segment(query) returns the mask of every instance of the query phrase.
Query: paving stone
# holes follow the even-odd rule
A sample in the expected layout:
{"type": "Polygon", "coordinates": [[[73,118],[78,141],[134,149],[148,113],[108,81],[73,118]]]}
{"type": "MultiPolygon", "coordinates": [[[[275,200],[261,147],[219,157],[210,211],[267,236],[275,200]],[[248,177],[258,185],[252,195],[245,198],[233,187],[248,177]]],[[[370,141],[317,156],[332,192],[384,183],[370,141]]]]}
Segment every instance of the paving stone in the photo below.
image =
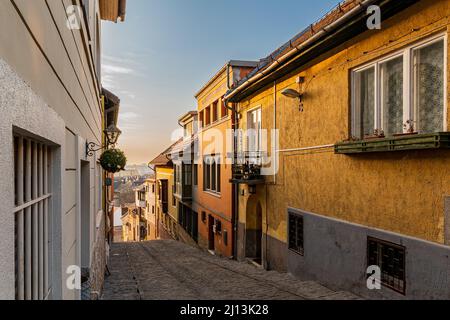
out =
{"type": "Polygon", "coordinates": [[[112,246],[111,259],[109,267],[111,274],[105,281],[102,299],[107,300],[301,300],[305,299],[350,300],[358,298],[348,292],[335,292],[314,282],[303,282],[289,275],[272,271],[267,272],[246,263],[240,263],[233,260],[218,257],[179,242],[169,240],[137,243],[119,243],[112,246]]]}

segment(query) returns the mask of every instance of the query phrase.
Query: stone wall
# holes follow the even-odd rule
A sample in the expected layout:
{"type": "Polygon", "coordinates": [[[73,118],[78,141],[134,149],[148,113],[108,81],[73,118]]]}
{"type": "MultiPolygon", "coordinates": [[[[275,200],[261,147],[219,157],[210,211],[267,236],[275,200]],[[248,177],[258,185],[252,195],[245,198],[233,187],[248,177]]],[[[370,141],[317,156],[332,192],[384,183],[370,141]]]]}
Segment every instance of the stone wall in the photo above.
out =
{"type": "Polygon", "coordinates": [[[91,300],[97,300],[100,298],[103,288],[104,281],[105,275],[105,269],[107,262],[105,232],[105,217],[102,213],[100,223],[98,223],[96,237],[93,251],[90,274],[90,281],[91,300]]]}

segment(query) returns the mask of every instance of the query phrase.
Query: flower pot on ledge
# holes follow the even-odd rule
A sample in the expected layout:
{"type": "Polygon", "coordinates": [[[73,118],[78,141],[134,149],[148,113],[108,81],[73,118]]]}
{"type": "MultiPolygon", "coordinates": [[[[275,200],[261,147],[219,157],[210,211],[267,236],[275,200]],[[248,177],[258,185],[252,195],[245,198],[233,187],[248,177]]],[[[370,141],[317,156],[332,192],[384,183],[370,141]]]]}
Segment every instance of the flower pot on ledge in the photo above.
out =
{"type": "Polygon", "coordinates": [[[410,133],[405,133],[393,134],[393,137],[402,137],[416,135],[420,134],[417,132],[412,132],[410,133]]]}

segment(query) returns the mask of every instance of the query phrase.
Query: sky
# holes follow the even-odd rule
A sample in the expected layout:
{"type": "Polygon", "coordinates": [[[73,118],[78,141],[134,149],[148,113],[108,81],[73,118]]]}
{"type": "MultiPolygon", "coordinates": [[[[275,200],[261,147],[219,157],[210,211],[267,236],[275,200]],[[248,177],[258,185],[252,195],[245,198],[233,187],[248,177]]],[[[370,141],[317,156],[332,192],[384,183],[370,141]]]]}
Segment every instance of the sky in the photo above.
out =
{"type": "Polygon", "coordinates": [[[120,97],[121,103],[118,126],[123,131],[118,147],[125,151],[129,164],[141,164],[149,162],[172,143],[173,133],[179,128],[177,122],[180,116],[196,108],[195,93],[224,65],[230,60],[258,60],[268,55],[310,24],[319,18],[337,4],[338,0],[271,0],[128,0],[125,23],[102,22],[102,85],[120,97]]]}

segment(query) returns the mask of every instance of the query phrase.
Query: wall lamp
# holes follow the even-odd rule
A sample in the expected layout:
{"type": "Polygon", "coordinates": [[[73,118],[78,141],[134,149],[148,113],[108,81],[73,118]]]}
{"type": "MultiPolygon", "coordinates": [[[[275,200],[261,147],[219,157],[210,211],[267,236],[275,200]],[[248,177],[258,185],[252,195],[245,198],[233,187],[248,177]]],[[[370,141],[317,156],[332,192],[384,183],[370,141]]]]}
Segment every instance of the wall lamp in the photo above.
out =
{"type": "Polygon", "coordinates": [[[298,99],[299,101],[299,111],[302,112],[304,111],[303,106],[303,94],[293,89],[286,89],[281,92],[281,94],[284,96],[293,99],[298,99]]]}
{"type": "Polygon", "coordinates": [[[93,142],[86,142],[86,153],[87,157],[89,157],[93,156],[95,152],[102,150],[109,149],[110,147],[114,147],[117,143],[119,137],[122,133],[121,131],[116,125],[112,124],[107,128],[103,131],[106,137],[107,141],[107,145],[105,146],[100,146],[97,144],[93,142]]]}

